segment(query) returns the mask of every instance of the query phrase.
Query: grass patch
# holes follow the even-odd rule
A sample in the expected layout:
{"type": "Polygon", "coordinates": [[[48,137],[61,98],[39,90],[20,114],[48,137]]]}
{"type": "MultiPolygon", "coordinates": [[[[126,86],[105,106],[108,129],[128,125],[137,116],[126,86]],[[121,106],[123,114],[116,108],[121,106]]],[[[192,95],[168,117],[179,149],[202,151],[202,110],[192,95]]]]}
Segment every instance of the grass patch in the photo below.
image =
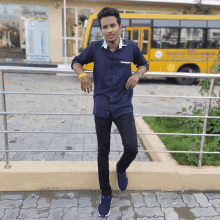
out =
{"type": "MultiPolygon", "coordinates": [[[[183,118],[157,117],[143,117],[143,119],[151,128],[154,132],[159,133],[183,133],[202,134],[203,129],[202,126],[198,127],[193,126],[189,123],[183,123],[183,118]]],[[[161,140],[169,151],[200,151],[201,142],[202,136],[173,135],[159,135],[160,140],[161,140]]],[[[171,153],[171,156],[177,161],[179,165],[193,165],[198,166],[199,160],[199,154],[181,153],[171,153]]],[[[216,152],[220,151],[219,141],[220,137],[206,137],[204,145],[204,151],[211,152],[216,151],[216,152]]],[[[202,165],[220,166],[220,154],[203,154],[202,165]]],[[[204,119],[193,119],[196,120],[202,125],[202,120],[204,124],[204,119]]]]}

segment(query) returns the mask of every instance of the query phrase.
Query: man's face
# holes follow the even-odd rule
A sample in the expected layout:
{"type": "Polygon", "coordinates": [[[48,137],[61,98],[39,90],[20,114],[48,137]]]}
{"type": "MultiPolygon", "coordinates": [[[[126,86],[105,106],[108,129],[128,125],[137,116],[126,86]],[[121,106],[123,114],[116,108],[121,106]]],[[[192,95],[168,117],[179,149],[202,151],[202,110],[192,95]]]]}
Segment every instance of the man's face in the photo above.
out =
{"type": "Polygon", "coordinates": [[[109,17],[104,17],[100,20],[101,26],[101,28],[102,34],[107,42],[112,42],[116,40],[119,36],[120,32],[122,28],[122,25],[119,26],[117,22],[117,18],[114,16],[107,16],[109,17]]]}

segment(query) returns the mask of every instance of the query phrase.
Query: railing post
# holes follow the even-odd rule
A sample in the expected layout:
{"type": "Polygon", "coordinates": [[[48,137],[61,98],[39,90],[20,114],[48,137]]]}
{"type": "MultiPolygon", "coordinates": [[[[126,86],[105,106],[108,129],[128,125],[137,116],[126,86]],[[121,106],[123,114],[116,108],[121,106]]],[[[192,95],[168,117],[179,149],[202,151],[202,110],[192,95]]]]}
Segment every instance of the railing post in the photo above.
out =
{"type": "MultiPolygon", "coordinates": [[[[7,128],[7,117],[5,113],[3,116],[3,127],[5,131],[9,130],[7,128]]],[[[5,150],[9,150],[8,139],[8,133],[4,133],[5,146],[5,150]]],[[[6,152],[6,164],[4,168],[7,169],[11,168],[11,165],[9,165],[9,152],[6,152]]],[[[5,93],[2,94],[2,102],[3,112],[6,112],[6,106],[5,97],[5,93]]],[[[0,72],[2,85],[2,90],[3,92],[5,91],[4,82],[4,74],[1,70],[0,72]]]]}
{"type": "MultiPolygon", "coordinates": [[[[211,79],[211,82],[209,92],[209,97],[213,96],[212,95],[213,90],[214,86],[214,79],[215,78],[211,79]]],[[[205,116],[208,116],[209,112],[209,110],[211,99],[206,99],[208,100],[207,103],[206,109],[205,116]]],[[[202,136],[201,143],[200,152],[203,152],[205,137],[206,136],[202,136]]],[[[203,134],[206,134],[207,122],[208,119],[206,118],[204,119],[203,134]]],[[[204,154],[200,153],[199,160],[198,168],[202,168],[202,159],[203,155],[204,154]]]]}

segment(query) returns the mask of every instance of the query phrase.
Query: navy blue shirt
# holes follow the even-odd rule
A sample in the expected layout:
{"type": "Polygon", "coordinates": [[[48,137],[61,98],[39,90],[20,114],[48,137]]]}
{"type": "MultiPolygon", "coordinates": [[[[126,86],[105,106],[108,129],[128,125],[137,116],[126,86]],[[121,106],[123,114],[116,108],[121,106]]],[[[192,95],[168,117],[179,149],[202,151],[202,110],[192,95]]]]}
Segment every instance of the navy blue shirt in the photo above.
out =
{"type": "Polygon", "coordinates": [[[136,44],[132,41],[128,40],[122,40],[120,37],[120,43],[113,53],[109,48],[105,40],[97,41],[93,42],[82,51],[80,55],[75,57],[72,61],[71,68],[74,63],[80,63],[82,66],[89,63],[94,62],[93,76],[94,82],[94,104],[93,113],[95,116],[107,118],[109,117],[109,113],[111,109],[111,111],[113,118],[119,117],[121,115],[131,113],[133,112],[132,99],[133,93],[133,89],[126,89],[125,85],[127,82],[128,78],[132,75],[131,70],[131,62],[138,66],[145,66],[148,70],[148,65],[146,60],[143,56],[140,50],[136,44]]]}

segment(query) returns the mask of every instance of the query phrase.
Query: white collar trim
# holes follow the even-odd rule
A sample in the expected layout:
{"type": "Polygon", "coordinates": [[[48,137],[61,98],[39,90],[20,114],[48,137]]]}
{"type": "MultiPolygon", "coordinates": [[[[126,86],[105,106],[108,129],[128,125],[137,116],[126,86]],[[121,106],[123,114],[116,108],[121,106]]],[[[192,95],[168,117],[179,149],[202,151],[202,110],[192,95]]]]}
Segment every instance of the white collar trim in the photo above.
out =
{"type": "MultiPolygon", "coordinates": [[[[118,37],[120,37],[119,48],[120,50],[122,47],[123,46],[127,46],[127,45],[123,43],[121,36],[118,37]]],[[[100,47],[105,47],[103,48],[107,49],[108,45],[105,39],[104,40],[103,45],[100,47]]]]}

